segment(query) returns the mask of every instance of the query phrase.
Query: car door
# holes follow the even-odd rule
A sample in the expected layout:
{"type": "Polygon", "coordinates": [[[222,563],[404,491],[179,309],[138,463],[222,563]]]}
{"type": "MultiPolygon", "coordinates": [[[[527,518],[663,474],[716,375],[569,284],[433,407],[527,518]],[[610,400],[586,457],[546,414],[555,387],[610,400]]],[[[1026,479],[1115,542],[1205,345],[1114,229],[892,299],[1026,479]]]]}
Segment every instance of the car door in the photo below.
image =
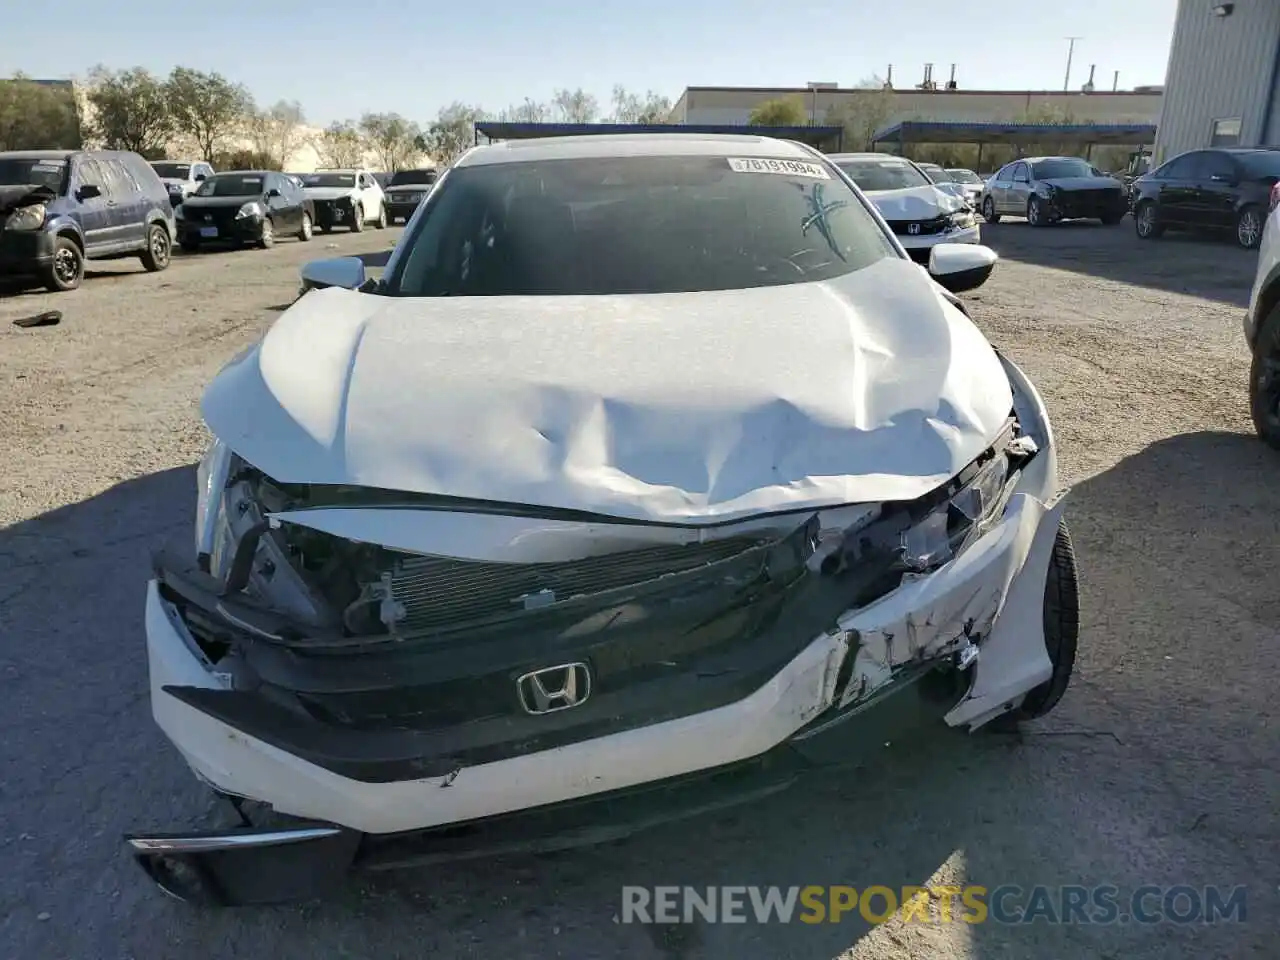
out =
{"type": "Polygon", "coordinates": [[[997,213],[1003,212],[1010,178],[1012,174],[1012,164],[1007,164],[996,171],[987,182],[986,189],[992,200],[993,205],[997,213]]]}
{"type": "Polygon", "coordinates": [[[1235,213],[1242,173],[1235,159],[1225,152],[1210,150],[1202,153],[1199,163],[1200,176],[1194,183],[1197,224],[1216,230],[1231,228],[1235,225],[1235,213]]]}
{"type": "Polygon", "coordinates": [[[273,173],[267,173],[264,184],[264,201],[270,213],[276,235],[290,232],[300,227],[301,211],[297,203],[287,195],[283,176],[273,173]]]}
{"type": "Polygon", "coordinates": [[[79,220],[85,243],[85,252],[87,257],[99,256],[111,252],[111,223],[105,175],[94,157],[85,154],[73,157],[72,163],[70,195],[75,201],[75,209],[71,215],[79,220]],[[98,190],[98,196],[88,197],[85,191],[86,187],[98,190]]]}
{"type": "Polygon", "coordinates": [[[288,201],[293,213],[294,221],[300,230],[306,210],[306,196],[295,180],[287,175],[280,177],[282,183],[282,193],[288,201]]]}
{"type": "Polygon", "coordinates": [[[371,174],[362,172],[359,176],[358,182],[360,189],[362,207],[364,211],[366,219],[377,219],[383,203],[383,197],[382,190],[375,179],[371,174]]]}
{"type": "Polygon", "coordinates": [[[100,155],[97,159],[107,187],[107,203],[110,226],[110,240],[112,248],[118,252],[141,247],[145,241],[145,231],[142,223],[144,198],[142,191],[125,165],[119,158],[108,155],[100,155]]]}
{"type": "Polygon", "coordinates": [[[1189,225],[1196,222],[1195,186],[1200,163],[1201,150],[1180,155],[1157,171],[1155,178],[1159,183],[1157,203],[1159,216],[1162,222],[1172,225],[1189,225]]]}
{"type": "Polygon", "coordinates": [[[1030,165],[1021,161],[1014,165],[1008,196],[1007,211],[1015,215],[1025,215],[1032,192],[1032,183],[1030,165]]]}

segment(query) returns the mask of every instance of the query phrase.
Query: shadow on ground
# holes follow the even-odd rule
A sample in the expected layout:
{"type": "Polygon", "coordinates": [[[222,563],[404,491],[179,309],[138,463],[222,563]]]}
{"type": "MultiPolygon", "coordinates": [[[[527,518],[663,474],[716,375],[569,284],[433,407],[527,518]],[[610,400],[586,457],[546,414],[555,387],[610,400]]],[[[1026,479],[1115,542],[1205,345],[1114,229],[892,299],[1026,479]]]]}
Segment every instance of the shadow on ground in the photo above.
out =
{"type": "Polygon", "coordinates": [[[1245,308],[1257,265],[1257,252],[1243,250],[1231,242],[1191,233],[1168,233],[1156,241],[1141,241],[1135,235],[1132,218],[1126,217],[1119,225],[1105,226],[1096,221],[1071,221],[1037,229],[1020,219],[1007,219],[996,225],[981,224],[982,241],[1010,260],[1085,274],[1127,284],[1222,301],[1245,308]]]}
{"type": "MultiPolygon", "coordinates": [[[[1277,854],[1278,733],[1269,667],[1280,606],[1269,580],[1280,554],[1280,521],[1271,496],[1280,459],[1248,437],[1204,432],[1158,443],[1075,488],[1068,504],[1085,582],[1081,675],[1058,712],[1018,736],[961,734],[941,728],[880,744],[865,766],[802,783],[783,795],[724,814],[659,828],[621,843],[542,858],[517,857],[357,878],[328,902],[219,912],[194,910],[161,897],[124,856],[118,837],[132,829],[192,829],[230,822],[151,725],[147,701],[141,610],[149,547],[190,541],[194,484],[190,467],[147,476],[0,532],[1,724],[22,736],[5,738],[0,803],[8,868],[0,879],[0,927],[15,956],[269,956],[278,957],[561,956],[830,958],[852,948],[856,957],[1107,957],[1140,960],[1247,955],[1262,942],[1262,923],[1210,928],[1197,925],[907,924],[876,928],[855,911],[837,923],[636,925],[615,922],[626,885],[922,886],[947,881],[985,885],[1255,883],[1277,854]],[[1205,662],[1205,644],[1231,654],[1205,662]]],[[[1026,900],[1013,895],[1003,905],[1016,912],[1026,900]]]]}

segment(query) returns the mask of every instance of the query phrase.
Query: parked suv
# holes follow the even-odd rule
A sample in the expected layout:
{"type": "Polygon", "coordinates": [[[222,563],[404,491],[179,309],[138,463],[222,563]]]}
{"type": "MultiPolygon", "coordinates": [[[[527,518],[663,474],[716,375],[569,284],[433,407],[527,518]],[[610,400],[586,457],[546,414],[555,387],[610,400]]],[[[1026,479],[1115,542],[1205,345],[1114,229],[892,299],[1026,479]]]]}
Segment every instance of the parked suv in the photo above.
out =
{"type": "Polygon", "coordinates": [[[195,192],[203,181],[214,174],[214,168],[206,162],[198,160],[175,160],[171,161],[152,161],[151,165],[167,188],[172,206],[176,207],[182,203],[185,198],[195,192]]]}
{"type": "Polygon", "coordinates": [[[50,291],[75,290],[83,278],[86,259],[115,259],[137,256],[150,272],[167,268],[174,234],[174,219],[167,191],[157,174],[142,157],[129,151],[0,151],[0,274],[38,277],[50,291]]]}
{"type": "Polygon", "coordinates": [[[1272,186],[1268,202],[1269,212],[1262,228],[1258,262],[1248,310],[1244,323],[1246,341],[1252,353],[1249,387],[1250,410],[1257,434],[1271,447],[1280,449],[1280,182],[1272,186]]]}

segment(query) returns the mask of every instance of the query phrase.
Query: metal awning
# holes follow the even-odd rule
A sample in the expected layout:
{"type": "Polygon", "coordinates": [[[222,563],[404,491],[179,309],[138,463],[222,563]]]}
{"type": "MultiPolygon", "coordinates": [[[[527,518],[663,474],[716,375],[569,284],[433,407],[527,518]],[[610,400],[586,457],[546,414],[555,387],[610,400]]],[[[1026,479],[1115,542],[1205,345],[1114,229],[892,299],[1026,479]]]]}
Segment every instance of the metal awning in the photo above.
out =
{"type": "Polygon", "coordinates": [[[996,144],[1014,145],[1048,140],[1074,142],[1083,147],[1098,145],[1139,145],[1153,142],[1157,125],[1141,123],[1058,124],[1052,123],[923,121],[903,121],[880,131],[873,138],[873,144],[941,143],[996,144]]]}
{"type": "Polygon", "coordinates": [[[475,142],[479,143],[482,136],[490,141],[572,136],[634,134],[718,134],[764,136],[778,139],[798,141],[828,152],[840,151],[843,141],[843,128],[839,126],[806,125],[798,126],[761,126],[730,124],[664,124],[598,123],[556,123],[477,121],[475,125],[475,142]]]}

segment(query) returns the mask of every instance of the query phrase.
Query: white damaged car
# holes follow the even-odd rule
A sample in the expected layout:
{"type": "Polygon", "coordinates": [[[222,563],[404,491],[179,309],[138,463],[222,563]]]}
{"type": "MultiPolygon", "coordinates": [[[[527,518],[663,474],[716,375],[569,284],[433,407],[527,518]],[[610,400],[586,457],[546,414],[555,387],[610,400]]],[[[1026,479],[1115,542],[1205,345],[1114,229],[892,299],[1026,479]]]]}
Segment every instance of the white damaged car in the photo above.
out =
{"type": "Polygon", "coordinates": [[[156,556],[144,620],[154,718],[197,776],[240,809],[244,825],[216,832],[138,833],[127,838],[136,860],[171,894],[233,904],[309,896],[349,871],[598,841],[777,790],[807,771],[879,748],[908,717],[968,729],[1042,715],[1056,705],[1072,674],[1077,638],[1076,572],[1045,404],[1025,375],[988,343],[954,294],[985,282],[997,256],[976,244],[933,246],[929,271],[914,263],[862,194],[816,151],[764,137],[665,134],[547,139],[476,146],[443,174],[376,281],[357,258],[322,261],[304,268],[311,289],[208,386],[201,412],[216,439],[199,467],[195,540],[190,554],[156,556]]]}
{"type": "Polygon", "coordinates": [[[829,160],[852,179],[877,208],[908,254],[919,263],[929,264],[932,248],[938,244],[980,243],[980,230],[976,216],[958,184],[937,184],[920,166],[905,158],[886,154],[866,153],[830,155],[829,160]]]}

